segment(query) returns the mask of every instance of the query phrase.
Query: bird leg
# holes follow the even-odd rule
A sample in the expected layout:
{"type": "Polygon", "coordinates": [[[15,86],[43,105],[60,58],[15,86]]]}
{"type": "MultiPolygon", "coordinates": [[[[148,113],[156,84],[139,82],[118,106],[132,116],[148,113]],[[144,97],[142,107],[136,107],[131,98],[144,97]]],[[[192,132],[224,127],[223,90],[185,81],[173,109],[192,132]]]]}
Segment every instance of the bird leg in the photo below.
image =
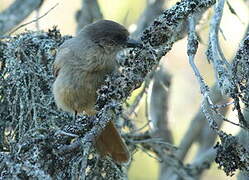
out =
{"type": "Polygon", "coordinates": [[[77,111],[75,111],[74,118],[74,122],[76,122],[77,116],[77,111]]]}

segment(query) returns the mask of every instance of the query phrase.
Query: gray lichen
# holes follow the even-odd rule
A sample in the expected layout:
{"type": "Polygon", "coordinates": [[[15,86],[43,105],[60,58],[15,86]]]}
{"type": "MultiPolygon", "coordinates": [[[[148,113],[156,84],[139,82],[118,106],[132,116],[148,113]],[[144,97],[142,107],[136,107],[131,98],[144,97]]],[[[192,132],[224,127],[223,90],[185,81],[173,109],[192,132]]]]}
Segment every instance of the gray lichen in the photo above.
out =
{"type": "Polygon", "coordinates": [[[239,96],[242,102],[248,107],[249,105],[249,35],[247,35],[236,54],[235,58],[232,65],[233,69],[233,80],[238,88],[238,91],[236,95],[235,93],[235,96],[239,96]]]}
{"type": "Polygon", "coordinates": [[[221,143],[217,143],[215,147],[217,150],[217,155],[215,161],[219,166],[219,168],[223,169],[227,176],[232,176],[237,169],[244,171],[248,171],[249,169],[249,152],[239,143],[237,138],[231,135],[228,135],[224,133],[220,135],[221,143]]]}
{"type": "MultiPolygon", "coordinates": [[[[51,91],[51,85],[54,79],[52,75],[51,68],[56,52],[57,47],[69,37],[62,37],[57,29],[53,29],[48,32],[27,32],[8,39],[2,39],[0,45],[1,64],[0,95],[1,138],[1,151],[0,165],[1,178],[10,178],[25,179],[30,178],[51,179],[77,179],[81,177],[83,179],[92,179],[96,177],[99,179],[127,179],[127,169],[126,165],[120,165],[113,162],[108,158],[101,159],[92,147],[94,138],[96,137],[110,120],[118,118],[122,111],[122,104],[132,91],[141,85],[144,80],[145,76],[157,66],[161,57],[167,53],[177,39],[179,26],[186,20],[188,16],[203,9],[206,9],[216,2],[213,0],[207,0],[203,1],[195,0],[183,0],[157,18],[143,33],[141,37],[144,47],[131,50],[122,62],[122,73],[116,73],[106,79],[105,84],[98,92],[99,95],[96,106],[98,112],[95,117],[82,116],[73,121],[73,117],[66,113],[58,111],[55,105],[51,91]]],[[[135,144],[128,143],[133,149],[135,144]]],[[[150,150],[154,147],[148,145],[150,150]]]]}

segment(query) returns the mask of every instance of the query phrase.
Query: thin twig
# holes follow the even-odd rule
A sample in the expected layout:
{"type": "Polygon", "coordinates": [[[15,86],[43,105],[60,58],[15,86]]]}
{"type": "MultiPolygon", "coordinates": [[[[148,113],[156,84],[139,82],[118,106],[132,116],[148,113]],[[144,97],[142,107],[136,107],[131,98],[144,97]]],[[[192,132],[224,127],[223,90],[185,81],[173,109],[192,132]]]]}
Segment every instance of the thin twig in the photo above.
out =
{"type": "Polygon", "coordinates": [[[215,8],[215,13],[213,17],[212,18],[210,25],[211,27],[209,35],[209,47],[207,52],[208,58],[209,59],[210,59],[213,64],[214,70],[215,70],[216,78],[218,84],[223,94],[228,94],[230,93],[233,86],[232,87],[231,72],[231,66],[224,56],[219,43],[219,39],[218,36],[220,28],[220,24],[223,13],[225,0],[220,0],[217,4],[215,8]]]}
{"type": "Polygon", "coordinates": [[[226,108],[226,107],[234,104],[233,100],[232,102],[228,102],[223,104],[218,105],[220,104],[216,104],[213,106],[215,109],[219,109],[226,108]]]}
{"type": "Polygon", "coordinates": [[[214,106],[210,96],[209,89],[199,71],[197,67],[194,62],[194,58],[196,54],[198,46],[198,42],[196,32],[195,30],[196,22],[195,23],[193,16],[189,17],[189,24],[188,43],[187,52],[189,59],[189,63],[191,66],[199,83],[201,91],[201,95],[202,94],[204,99],[202,105],[202,109],[205,115],[209,122],[209,126],[213,129],[217,131],[219,131],[217,125],[217,124],[214,119],[216,119],[214,116],[215,112],[214,111],[213,105],[214,106]]]}
{"type": "Polygon", "coordinates": [[[140,131],[147,127],[151,122],[149,119],[148,122],[147,122],[141,127],[130,132],[131,133],[135,133],[140,131]]]}
{"type": "Polygon", "coordinates": [[[246,129],[244,130],[248,129],[244,126],[240,124],[236,123],[233,122],[229,120],[223,116],[222,117],[223,121],[230,123],[241,128],[246,129]]]}
{"type": "Polygon", "coordinates": [[[56,4],[46,12],[46,13],[39,17],[33,20],[23,24],[19,26],[13,30],[8,34],[10,36],[11,35],[16,31],[21,28],[23,28],[23,27],[35,22],[37,22],[37,21],[45,16],[56,7],[60,4],[58,3],[56,4]]]}
{"type": "Polygon", "coordinates": [[[136,112],[137,107],[139,107],[139,105],[144,94],[147,93],[148,87],[153,76],[154,72],[154,71],[150,73],[149,73],[145,80],[144,85],[142,88],[142,89],[136,97],[133,103],[129,108],[127,112],[127,115],[130,116],[134,113],[136,112]]]}
{"type": "Polygon", "coordinates": [[[141,146],[138,146],[138,148],[139,148],[146,154],[153,159],[156,160],[161,163],[164,161],[157,156],[153,155],[150,153],[149,153],[147,149],[141,146]]]}

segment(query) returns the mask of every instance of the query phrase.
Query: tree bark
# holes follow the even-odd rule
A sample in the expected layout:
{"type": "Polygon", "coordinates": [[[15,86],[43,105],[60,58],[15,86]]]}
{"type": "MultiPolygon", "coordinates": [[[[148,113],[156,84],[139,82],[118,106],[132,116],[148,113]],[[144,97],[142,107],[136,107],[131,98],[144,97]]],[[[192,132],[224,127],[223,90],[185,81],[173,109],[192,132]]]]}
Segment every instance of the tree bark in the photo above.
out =
{"type": "Polygon", "coordinates": [[[82,9],[78,11],[76,15],[76,19],[78,24],[77,25],[77,32],[81,30],[84,26],[91,23],[95,21],[103,18],[103,16],[102,14],[97,0],[82,0],[82,9]]]}

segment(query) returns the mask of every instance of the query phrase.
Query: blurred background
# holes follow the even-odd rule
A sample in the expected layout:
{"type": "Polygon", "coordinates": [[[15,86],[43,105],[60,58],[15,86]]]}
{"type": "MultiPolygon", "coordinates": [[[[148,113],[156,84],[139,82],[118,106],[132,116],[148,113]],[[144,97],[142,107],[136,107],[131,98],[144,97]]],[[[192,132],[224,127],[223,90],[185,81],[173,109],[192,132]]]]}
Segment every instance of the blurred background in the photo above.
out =
{"type": "MultiPolygon", "coordinates": [[[[201,98],[199,86],[193,73],[189,65],[186,50],[186,37],[174,44],[173,49],[161,60],[172,77],[170,90],[169,103],[169,125],[172,130],[174,144],[177,146],[182,138],[191,120],[197,112],[200,106],[201,98]]],[[[75,17],[76,12],[81,8],[81,0],[46,0],[42,6],[38,15],[35,11],[21,24],[28,22],[42,15],[58,3],[58,5],[44,17],[39,20],[39,29],[46,31],[56,25],[63,35],[75,35],[77,25],[75,17]]],[[[228,59],[232,59],[245,32],[249,16],[249,9],[242,0],[229,1],[236,12],[238,16],[236,16],[230,12],[226,5],[221,26],[224,35],[219,34],[223,52],[228,59]]],[[[133,32],[135,25],[147,4],[147,0],[98,0],[100,7],[105,19],[114,20],[124,25],[133,32]]],[[[138,151],[133,155],[134,160],[129,171],[129,180],[153,180],[158,178],[158,172],[159,162],[142,151],[138,151]]],[[[204,18],[201,22],[199,33],[201,39],[201,43],[197,53],[196,62],[201,72],[207,83],[211,86],[214,84],[214,74],[211,66],[206,59],[205,52],[207,46],[207,42],[209,26],[208,18],[213,14],[211,10],[206,13],[204,18]]],[[[213,164],[210,171],[206,171],[202,179],[214,179],[218,180],[227,179],[235,179],[235,177],[227,177],[223,171],[219,170],[216,164],[213,164]]],[[[136,117],[136,123],[142,127],[145,123],[144,110],[144,106],[141,106],[136,117]]],[[[188,154],[185,162],[191,162],[191,159],[196,151],[198,145],[194,145],[188,154]]],[[[229,129],[230,133],[235,134],[238,130],[236,126],[225,123],[223,129],[229,129]]],[[[11,0],[0,0],[0,10],[7,8],[13,1],[11,0]]],[[[37,30],[35,23],[26,26],[14,33],[20,33],[26,29],[31,30],[37,30]]],[[[172,6],[176,1],[170,0],[166,3],[165,8],[172,6]]],[[[232,111],[228,114],[232,118],[234,115],[232,111]]]]}

